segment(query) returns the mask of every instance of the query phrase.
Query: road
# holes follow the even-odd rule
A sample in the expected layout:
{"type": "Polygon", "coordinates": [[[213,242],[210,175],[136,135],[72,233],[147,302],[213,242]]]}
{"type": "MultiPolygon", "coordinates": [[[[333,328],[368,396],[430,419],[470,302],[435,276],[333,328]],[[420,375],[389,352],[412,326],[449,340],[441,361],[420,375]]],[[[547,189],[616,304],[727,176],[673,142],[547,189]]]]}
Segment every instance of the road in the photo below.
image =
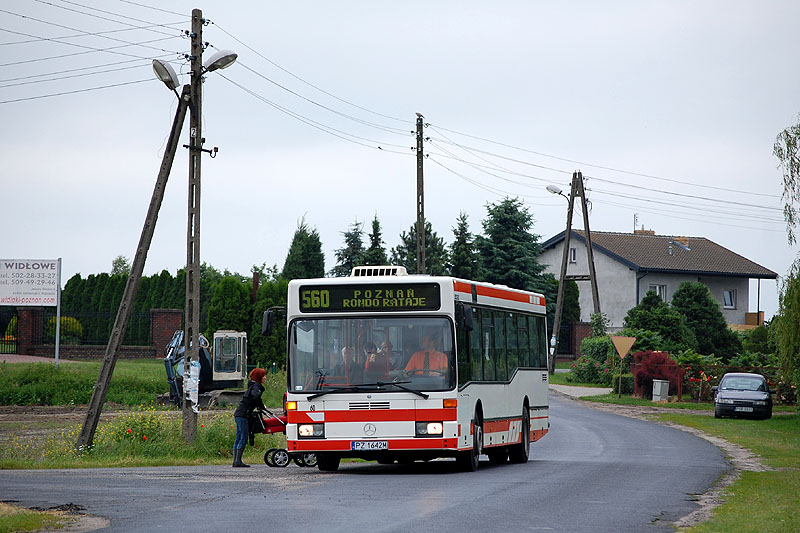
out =
{"type": "Polygon", "coordinates": [[[322,473],[310,468],[269,468],[262,464],[244,470],[225,466],[112,469],[0,471],[0,500],[45,508],[72,503],[82,507],[89,513],[109,518],[112,525],[104,531],[186,530],[207,531],[355,531],[433,530],[437,531],[540,530],[577,532],[674,531],[669,523],[696,509],[691,496],[706,491],[729,467],[721,451],[705,441],[682,431],[587,408],[561,396],[551,395],[551,432],[532,446],[531,460],[527,464],[495,466],[483,460],[477,473],[459,473],[452,461],[383,466],[372,463],[344,463],[337,473],[322,473]]]}

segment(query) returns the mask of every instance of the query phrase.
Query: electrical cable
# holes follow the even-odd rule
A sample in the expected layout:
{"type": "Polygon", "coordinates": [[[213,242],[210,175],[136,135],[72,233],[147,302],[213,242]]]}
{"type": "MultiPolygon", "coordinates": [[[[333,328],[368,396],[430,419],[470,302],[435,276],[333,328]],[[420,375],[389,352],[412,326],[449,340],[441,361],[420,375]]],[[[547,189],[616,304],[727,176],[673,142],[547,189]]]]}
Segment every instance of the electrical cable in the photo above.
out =
{"type": "MultiPolygon", "coordinates": [[[[143,61],[139,58],[122,61],[114,62],[91,66],[70,69],[26,76],[22,76],[13,78],[0,79],[0,83],[34,78],[80,71],[111,66],[115,66],[134,62],[143,61]]],[[[166,55],[152,57],[152,59],[159,59],[171,56],[172,54],[164,54],[166,55]]]]}
{"type": "Polygon", "coordinates": [[[120,83],[69,91],[36,96],[0,101],[0,104],[3,104],[40,99],[58,96],[73,94],[86,92],[104,89],[135,84],[152,81],[157,81],[152,78],[144,79],[120,83]]]}
{"type": "Polygon", "coordinates": [[[155,7],[140,3],[134,2],[130,0],[118,0],[118,1],[150,9],[170,14],[181,16],[186,16],[183,14],[155,7]]]}
{"type": "MultiPolygon", "coordinates": [[[[70,0],[57,0],[60,2],[77,6],[122,18],[128,20],[147,23],[156,26],[161,26],[166,27],[172,25],[182,25],[186,24],[186,21],[168,24],[156,24],[151,22],[121,14],[78,3],[70,0]]],[[[44,0],[33,0],[45,4],[61,9],[104,20],[133,27],[134,25],[124,21],[115,20],[74,9],[69,8],[53,4],[44,0]]],[[[156,33],[167,34],[151,28],[149,31],[156,33]]]]}
{"type": "Polygon", "coordinates": [[[50,39],[63,39],[80,37],[101,36],[110,33],[117,33],[136,30],[139,29],[148,29],[148,26],[140,26],[142,27],[126,28],[112,30],[108,30],[100,32],[86,32],[74,35],[62,36],[51,38],[45,38],[45,37],[20,41],[15,41],[0,43],[0,46],[35,43],[50,39]]]}
{"type": "Polygon", "coordinates": [[[142,65],[133,65],[122,67],[107,69],[94,72],[81,73],[36,80],[23,81],[15,83],[10,83],[4,85],[0,84],[0,88],[14,87],[39,83],[49,82],[88,76],[112,72],[128,70],[137,68],[150,67],[149,63],[142,65]]]}

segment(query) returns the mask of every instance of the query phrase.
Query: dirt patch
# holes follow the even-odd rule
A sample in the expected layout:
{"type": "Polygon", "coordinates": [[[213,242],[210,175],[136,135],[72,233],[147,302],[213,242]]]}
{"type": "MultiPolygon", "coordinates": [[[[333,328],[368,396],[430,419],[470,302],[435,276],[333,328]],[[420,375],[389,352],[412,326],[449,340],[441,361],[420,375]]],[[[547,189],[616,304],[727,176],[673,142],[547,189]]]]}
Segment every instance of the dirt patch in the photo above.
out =
{"type": "MultiPolygon", "coordinates": [[[[706,440],[721,449],[726,455],[733,468],[730,472],[718,480],[716,484],[707,492],[697,496],[698,509],[674,522],[676,528],[688,528],[709,520],[713,509],[724,502],[722,495],[723,490],[740,478],[742,471],[761,472],[775,470],[763,464],[761,458],[745,448],[715,436],[709,435],[699,430],[670,422],[665,422],[653,419],[652,415],[660,413],[676,413],[675,409],[653,406],[630,406],[600,403],[575,399],[577,398],[561,395],[578,402],[587,407],[620,415],[654,422],[687,432],[706,440]]],[[[712,414],[699,411],[690,414],[712,414]]]]}

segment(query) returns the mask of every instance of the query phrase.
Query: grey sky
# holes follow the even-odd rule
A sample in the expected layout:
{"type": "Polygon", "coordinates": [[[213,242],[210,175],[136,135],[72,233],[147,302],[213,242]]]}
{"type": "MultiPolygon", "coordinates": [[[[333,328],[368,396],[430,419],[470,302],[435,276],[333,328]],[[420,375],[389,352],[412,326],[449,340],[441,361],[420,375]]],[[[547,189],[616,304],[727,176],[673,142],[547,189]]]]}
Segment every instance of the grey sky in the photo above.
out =
{"type": "MultiPolygon", "coordinates": [[[[794,66],[800,38],[796,28],[800,7],[796,2],[353,2],[164,1],[22,0],[4,4],[0,13],[0,142],[3,226],[0,256],[12,258],[63,258],[63,278],[108,271],[117,254],[133,258],[177,100],[152,74],[149,58],[188,53],[188,39],[175,38],[149,43],[158,50],[130,44],[168,37],[188,28],[191,9],[198,6],[210,21],[203,38],[216,48],[236,50],[240,61],[227,70],[209,74],[204,87],[204,135],[207,147],[220,146],[218,158],[203,160],[201,258],[213,266],[247,274],[253,264],[282,265],[297,222],[302,218],[320,231],[329,270],[349,224],[379,215],[388,249],[415,219],[414,112],[423,112],[427,123],[426,216],[449,243],[459,211],[467,211],[473,232],[480,233],[488,202],[520,195],[536,218],[534,231],[545,239],[563,230],[566,201],[544,191],[549,182],[567,189],[572,171],[582,169],[592,193],[592,230],[631,232],[636,212],[640,224],[661,234],[705,237],[783,275],[798,252],[787,245],[780,207],[781,179],[771,152],[776,134],[794,121],[800,109],[800,73],[794,66]],[[66,45],[53,39],[85,32],[108,32],[151,23],[178,25],[61,39],[92,48],[110,48],[133,57],[66,45]],[[42,99],[14,100],[141,80],[133,84],[42,99]],[[265,103],[262,98],[332,130],[327,134],[265,103]],[[125,67],[133,68],[71,78],[66,76],[125,67]],[[294,75],[278,69],[247,46],[294,75]],[[57,59],[31,60],[90,51],[57,59]],[[148,4],[178,15],[137,5],[148,4]]],[[[173,273],[185,263],[187,157],[182,148],[175,162],[145,271],[149,274],[166,269],[173,273]]],[[[776,282],[761,282],[761,307],[770,317],[777,309],[776,282]]],[[[756,283],[751,283],[750,312],[756,309],[756,283]]],[[[176,71],[187,73],[187,64],[175,61],[176,71]]]]}

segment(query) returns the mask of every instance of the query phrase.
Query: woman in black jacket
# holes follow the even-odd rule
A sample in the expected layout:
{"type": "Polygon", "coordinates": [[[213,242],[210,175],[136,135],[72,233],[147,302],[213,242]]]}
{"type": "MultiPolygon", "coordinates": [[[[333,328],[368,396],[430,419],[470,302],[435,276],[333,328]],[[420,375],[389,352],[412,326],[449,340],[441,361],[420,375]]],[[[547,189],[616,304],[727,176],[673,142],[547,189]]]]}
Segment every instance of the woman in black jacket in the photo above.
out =
{"type": "Polygon", "coordinates": [[[250,373],[248,387],[234,413],[234,417],[236,424],[236,436],[233,448],[234,456],[233,467],[248,467],[251,466],[242,462],[242,456],[247,442],[249,431],[248,417],[257,407],[260,411],[265,408],[261,396],[265,389],[263,385],[266,378],[266,371],[262,368],[255,368],[250,373]]]}

